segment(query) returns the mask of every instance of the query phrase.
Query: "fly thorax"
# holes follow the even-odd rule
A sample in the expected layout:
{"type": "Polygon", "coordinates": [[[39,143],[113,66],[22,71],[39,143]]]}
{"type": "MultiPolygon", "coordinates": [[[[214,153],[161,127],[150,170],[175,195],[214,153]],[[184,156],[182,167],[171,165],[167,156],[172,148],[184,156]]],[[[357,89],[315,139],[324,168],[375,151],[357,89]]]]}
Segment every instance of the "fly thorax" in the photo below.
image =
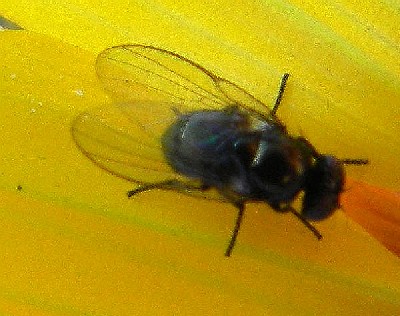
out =
{"type": "Polygon", "coordinates": [[[278,133],[274,134],[272,133],[266,137],[261,139],[254,154],[251,166],[252,173],[256,184],[260,189],[272,194],[291,197],[300,191],[302,185],[304,180],[304,160],[300,151],[292,144],[292,140],[284,135],[278,133]]]}

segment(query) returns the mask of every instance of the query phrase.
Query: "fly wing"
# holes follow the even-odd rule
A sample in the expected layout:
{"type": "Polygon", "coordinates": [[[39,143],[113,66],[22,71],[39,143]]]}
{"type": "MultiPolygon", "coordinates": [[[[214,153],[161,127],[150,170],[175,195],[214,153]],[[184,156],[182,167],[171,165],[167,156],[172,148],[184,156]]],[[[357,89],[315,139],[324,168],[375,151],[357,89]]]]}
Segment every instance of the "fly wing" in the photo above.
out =
{"type": "Polygon", "coordinates": [[[96,65],[98,76],[107,91],[118,101],[135,101],[140,100],[173,103],[182,111],[188,111],[198,108],[199,103],[203,109],[212,108],[223,108],[229,101],[223,94],[216,89],[212,75],[200,66],[174,53],[148,46],[134,45],[111,47],[99,54],[96,65]]]}
{"type": "Polygon", "coordinates": [[[180,55],[156,47],[137,45],[124,45],[108,49],[99,54],[96,65],[98,76],[104,87],[114,98],[116,102],[114,106],[93,109],[78,116],[73,123],[72,132],[75,142],[85,155],[102,168],[118,176],[138,184],[157,182],[170,179],[188,180],[174,172],[165,160],[161,144],[161,139],[164,132],[174,121],[179,113],[201,110],[220,110],[230,105],[237,105],[259,116],[268,117],[270,112],[264,104],[238,86],[218,76],[180,55]]]}
{"type": "Polygon", "coordinates": [[[110,106],[102,108],[97,108],[89,112],[83,113],[76,118],[72,125],[72,134],[75,142],[83,153],[91,160],[102,168],[116,175],[136,183],[141,184],[160,181],[173,178],[177,176],[164,160],[160,142],[144,132],[144,128],[132,121],[130,117],[126,115],[123,110],[127,105],[121,104],[117,106],[110,106]]]}
{"type": "Polygon", "coordinates": [[[110,92],[117,100],[125,102],[135,100],[158,101],[172,103],[181,112],[203,109],[211,109],[218,110],[230,105],[237,105],[252,112],[268,117],[270,112],[266,105],[240,87],[229,81],[214,74],[200,65],[184,57],[172,52],[151,46],[135,45],[124,45],[110,48],[100,53],[97,59],[97,73],[106,90],[110,92]]]}

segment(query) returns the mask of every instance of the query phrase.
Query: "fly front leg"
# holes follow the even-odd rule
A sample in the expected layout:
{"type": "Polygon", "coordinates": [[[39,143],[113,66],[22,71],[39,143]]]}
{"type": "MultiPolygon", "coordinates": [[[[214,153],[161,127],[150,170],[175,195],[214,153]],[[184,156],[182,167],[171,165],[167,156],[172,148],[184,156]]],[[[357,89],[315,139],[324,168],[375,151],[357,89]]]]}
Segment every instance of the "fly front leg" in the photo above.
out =
{"type": "Polygon", "coordinates": [[[318,240],[321,240],[323,236],[322,235],[303,215],[294,209],[291,205],[284,203],[285,204],[273,203],[269,205],[275,210],[275,211],[283,213],[288,212],[290,212],[296,216],[306,227],[306,228],[310,230],[318,240]]]}
{"type": "Polygon", "coordinates": [[[323,236],[322,235],[308,220],[302,216],[302,214],[295,210],[293,207],[289,206],[287,208],[288,212],[289,211],[293,214],[309,229],[314,235],[318,240],[321,240],[323,236]]]}

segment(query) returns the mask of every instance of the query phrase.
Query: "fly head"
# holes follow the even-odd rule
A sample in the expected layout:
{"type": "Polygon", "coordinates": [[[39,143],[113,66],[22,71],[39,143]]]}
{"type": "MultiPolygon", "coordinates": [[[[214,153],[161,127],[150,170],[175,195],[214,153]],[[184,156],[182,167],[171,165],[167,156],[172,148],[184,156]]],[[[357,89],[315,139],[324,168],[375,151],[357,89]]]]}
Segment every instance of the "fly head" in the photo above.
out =
{"type": "Polygon", "coordinates": [[[306,219],[313,220],[322,220],[330,216],[336,209],[340,207],[339,202],[339,198],[340,194],[343,190],[345,173],[342,162],[334,156],[326,155],[321,155],[316,158],[315,164],[307,171],[304,191],[305,193],[302,208],[302,214],[306,219]]]}

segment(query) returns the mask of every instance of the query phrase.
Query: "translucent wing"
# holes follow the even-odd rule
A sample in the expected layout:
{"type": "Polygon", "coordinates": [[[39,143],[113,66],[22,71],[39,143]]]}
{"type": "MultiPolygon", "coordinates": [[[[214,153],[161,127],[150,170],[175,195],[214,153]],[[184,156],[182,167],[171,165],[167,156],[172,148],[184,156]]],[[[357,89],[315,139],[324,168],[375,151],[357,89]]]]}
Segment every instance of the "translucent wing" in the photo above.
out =
{"type": "Polygon", "coordinates": [[[173,171],[165,160],[161,145],[161,136],[176,118],[178,113],[209,109],[219,110],[233,104],[238,105],[252,113],[265,119],[271,119],[269,109],[261,102],[241,88],[226,80],[217,76],[195,63],[174,53],[154,47],[137,45],[125,45],[108,49],[99,54],[96,65],[98,76],[105,88],[116,100],[115,106],[100,108],[84,113],[77,117],[73,123],[72,132],[75,141],[84,154],[103,169],[135,183],[142,184],[172,179],[188,180],[173,171]]]}
{"type": "Polygon", "coordinates": [[[150,46],[136,45],[124,45],[108,49],[99,54],[96,65],[98,75],[104,86],[117,100],[125,102],[134,100],[157,101],[175,104],[176,108],[182,112],[203,109],[220,109],[230,104],[239,105],[254,113],[268,117],[270,112],[264,104],[238,86],[216,75],[194,62],[173,52],[150,46]]]}
{"type": "Polygon", "coordinates": [[[110,172],[135,183],[141,184],[160,181],[167,179],[177,178],[177,176],[164,160],[160,142],[150,135],[146,133],[147,127],[141,126],[139,122],[132,121],[130,116],[124,114],[124,107],[131,107],[131,104],[119,104],[121,105],[104,108],[99,108],[93,111],[84,113],[78,116],[73,122],[72,129],[73,138],[78,146],[85,155],[102,168],[110,172]]]}

